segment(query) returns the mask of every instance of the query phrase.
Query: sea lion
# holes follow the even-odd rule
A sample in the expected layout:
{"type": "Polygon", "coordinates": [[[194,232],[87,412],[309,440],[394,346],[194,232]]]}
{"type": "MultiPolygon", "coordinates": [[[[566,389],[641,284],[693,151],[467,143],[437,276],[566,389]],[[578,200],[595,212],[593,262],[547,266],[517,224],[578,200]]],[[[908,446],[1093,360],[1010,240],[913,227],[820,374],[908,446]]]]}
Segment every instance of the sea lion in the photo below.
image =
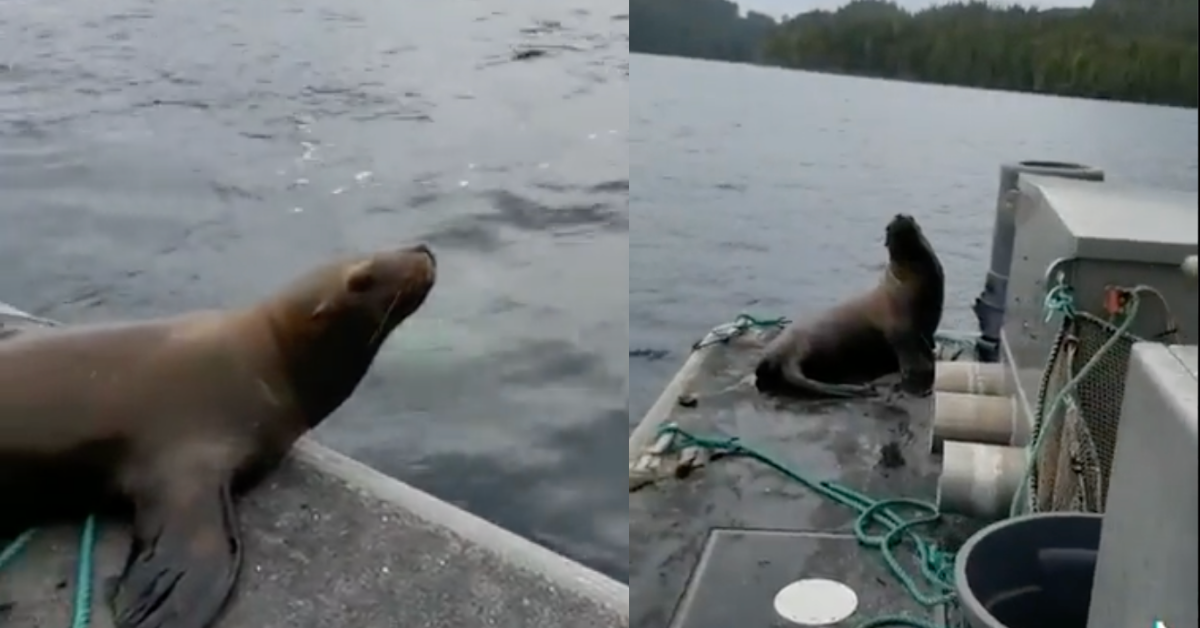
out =
{"type": "Polygon", "coordinates": [[[914,217],[898,213],[887,225],[885,239],[889,261],[882,279],[876,287],[825,312],[815,319],[794,322],[768,345],[756,368],[756,385],[759,390],[804,396],[861,397],[874,395],[877,389],[868,382],[899,371],[902,378],[893,391],[921,396],[928,395],[932,390],[935,361],[934,336],[940,324],[944,305],[944,271],[939,259],[914,217]]]}
{"type": "Polygon", "coordinates": [[[233,498],[279,464],[299,437],[322,421],[352,394],[388,335],[422,305],[435,282],[436,262],[429,249],[422,245],[359,257],[317,268],[274,296],[243,310],[193,313],[173,318],[110,325],[67,327],[21,334],[0,342],[0,494],[5,503],[0,519],[0,538],[9,538],[23,529],[91,512],[132,512],[133,540],[126,564],[110,588],[109,601],[117,628],[208,628],[216,622],[234,587],[243,555],[233,498]]]}

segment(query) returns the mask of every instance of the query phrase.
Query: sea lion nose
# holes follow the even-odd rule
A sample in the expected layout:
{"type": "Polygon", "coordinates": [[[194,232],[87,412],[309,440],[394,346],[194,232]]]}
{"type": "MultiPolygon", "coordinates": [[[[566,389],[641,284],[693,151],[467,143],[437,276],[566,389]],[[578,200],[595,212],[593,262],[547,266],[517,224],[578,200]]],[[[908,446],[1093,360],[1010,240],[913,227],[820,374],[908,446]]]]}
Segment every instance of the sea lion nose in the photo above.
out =
{"type": "Polygon", "coordinates": [[[431,249],[424,243],[420,243],[413,247],[413,250],[417,252],[423,253],[427,256],[434,267],[436,267],[437,263],[436,257],[431,249]]]}

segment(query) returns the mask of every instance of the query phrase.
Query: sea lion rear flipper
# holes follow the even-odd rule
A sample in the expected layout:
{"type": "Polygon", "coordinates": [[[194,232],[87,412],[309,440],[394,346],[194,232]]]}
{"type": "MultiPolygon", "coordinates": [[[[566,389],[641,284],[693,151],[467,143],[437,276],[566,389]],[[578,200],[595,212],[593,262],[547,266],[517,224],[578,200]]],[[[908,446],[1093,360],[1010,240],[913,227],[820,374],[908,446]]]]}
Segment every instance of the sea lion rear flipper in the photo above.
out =
{"type": "Polygon", "coordinates": [[[934,381],[936,364],[935,348],[918,331],[910,329],[894,329],[887,334],[889,343],[895,352],[900,368],[901,380],[896,386],[896,390],[912,395],[925,396],[931,394],[934,381]]]}
{"type": "Polygon", "coordinates": [[[876,394],[876,389],[869,385],[847,384],[835,384],[817,381],[810,378],[804,374],[798,359],[783,359],[780,364],[781,373],[788,384],[807,391],[832,397],[849,398],[869,397],[876,394]]]}
{"type": "Polygon", "coordinates": [[[124,568],[114,585],[110,596],[115,628],[208,628],[214,624],[233,591],[242,558],[241,541],[228,481],[198,483],[195,477],[180,478],[189,483],[172,491],[158,490],[134,497],[135,515],[133,542],[124,568]]]}

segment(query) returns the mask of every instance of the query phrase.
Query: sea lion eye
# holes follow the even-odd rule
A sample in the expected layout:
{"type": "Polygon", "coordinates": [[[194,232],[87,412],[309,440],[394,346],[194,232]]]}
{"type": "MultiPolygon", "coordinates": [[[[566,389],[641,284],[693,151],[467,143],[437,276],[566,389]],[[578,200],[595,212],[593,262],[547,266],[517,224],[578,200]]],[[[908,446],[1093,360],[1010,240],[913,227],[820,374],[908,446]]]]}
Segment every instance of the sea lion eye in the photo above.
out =
{"type": "Polygon", "coordinates": [[[371,291],[375,286],[377,282],[376,278],[369,268],[358,268],[347,277],[347,288],[350,292],[357,293],[363,293],[371,291]]]}

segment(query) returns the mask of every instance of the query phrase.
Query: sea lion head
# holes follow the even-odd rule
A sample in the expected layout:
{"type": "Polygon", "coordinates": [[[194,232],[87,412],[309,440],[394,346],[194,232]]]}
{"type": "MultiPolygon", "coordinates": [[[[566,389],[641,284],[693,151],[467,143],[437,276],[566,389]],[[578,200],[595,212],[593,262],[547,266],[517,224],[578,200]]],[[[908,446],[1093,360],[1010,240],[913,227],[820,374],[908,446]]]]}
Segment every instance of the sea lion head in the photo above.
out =
{"type": "Polygon", "coordinates": [[[907,318],[920,330],[927,341],[932,343],[943,314],[945,291],[945,276],[943,267],[935,251],[915,219],[911,215],[897,214],[887,225],[885,242],[889,253],[888,278],[885,282],[891,295],[904,295],[908,305],[907,318]]]}
{"type": "Polygon", "coordinates": [[[365,351],[373,354],[394,329],[421,307],[436,282],[436,259],[427,245],[418,245],[371,253],[325,265],[305,275],[284,290],[268,304],[277,340],[281,345],[294,348],[353,354],[365,351]]]}
{"type": "MultiPolygon", "coordinates": [[[[326,265],[308,273],[265,304],[266,316],[280,359],[279,368],[285,375],[310,427],[314,426],[340,405],[354,390],[388,337],[401,323],[421,307],[436,282],[436,259],[427,245],[418,245],[373,253],[326,265]]],[[[252,318],[262,320],[256,313],[252,318]]]]}
{"type": "Polygon", "coordinates": [[[921,228],[913,216],[906,214],[896,214],[886,227],[885,236],[885,245],[889,252],[890,258],[896,262],[920,262],[928,259],[931,254],[932,248],[925,237],[921,228]]]}
{"type": "Polygon", "coordinates": [[[409,247],[373,253],[347,263],[341,269],[340,281],[333,284],[313,312],[313,319],[336,325],[343,324],[363,330],[371,329],[367,344],[379,344],[401,323],[421,307],[436,282],[436,257],[424,243],[409,247]]]}

